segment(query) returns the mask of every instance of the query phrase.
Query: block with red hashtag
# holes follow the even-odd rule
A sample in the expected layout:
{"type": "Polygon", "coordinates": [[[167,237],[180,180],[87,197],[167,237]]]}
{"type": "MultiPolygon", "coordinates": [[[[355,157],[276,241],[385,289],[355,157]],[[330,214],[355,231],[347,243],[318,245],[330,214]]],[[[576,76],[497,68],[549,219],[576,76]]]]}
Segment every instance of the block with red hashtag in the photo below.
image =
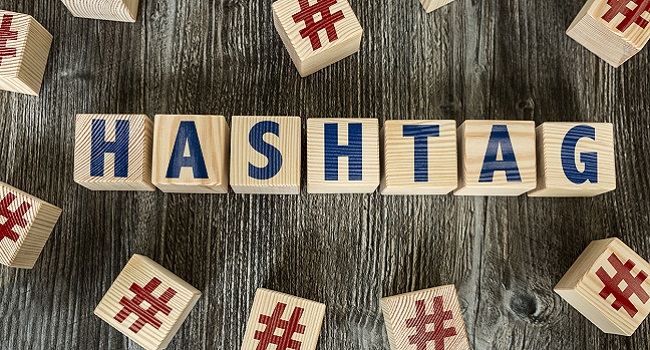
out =
{"type": "Polygon", "coordinates": [[[31,269],[37,260],[61,213],[61,209],[4,183],[0,182],[0,263],[11,267],[31,269]]]}
{"type": "Polygon", "coordinates": [[[301,76],[305,77],[357,52],[360,47],[363,30],[356,16],[347,0],[278,0],[272,6],[275,26],[301,76]]]}
{"type": "Polygon", "coordinates": [[[382,298],[380,302],[385,322],[391,350],[470,350],[464,322],[455,286],[448,285],[435,288],[400,295],[382,298]]]}
{"type": "Polygon", "coordinates": [[[618,67],[637,53],[644,47],[650,38],[650,26],[648,20],[650,16],[650,1],[646,0],[589,0],[567,30],[569,36],[613,66],[618,67]]]}
{"type": "Polygon", "coordinates": [[[650,272],[650,264],[617,238],[593,241],[554,288],[557,293],[603,331],[607,333],[631,336],[650,312],[650,280],[648,276],[650,272]]]}
{"type": "Polygon", "coordinates": [[[40,91],[52,41],[52,35],[31,16],[23,14],[0,10],[0,90],[4,90],[37,96],[40,91]]]}
{"type": "Polygon", "coordinates": [[[324,304],[261,288],[257,290],[247,326],[241,350],[315,350],[318,340],[326,308],[324,304]]]}
{"type": "Polygon", "coordinates": [[[198,290],[149,258],[134,254],[96,308],[94,314],[147,350],[166,348],[198,300],[201,294],[198,290]]]}

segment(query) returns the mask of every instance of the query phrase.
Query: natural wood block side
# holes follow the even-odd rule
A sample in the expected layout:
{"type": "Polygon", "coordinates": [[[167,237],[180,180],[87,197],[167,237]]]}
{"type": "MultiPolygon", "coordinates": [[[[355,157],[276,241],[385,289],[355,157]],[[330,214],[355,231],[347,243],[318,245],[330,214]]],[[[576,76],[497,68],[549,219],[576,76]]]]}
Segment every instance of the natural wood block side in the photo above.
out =
{"type": "Polygon", "coordinates": [[[455,0],[420,0],[423,6],[427,13],[429,13],[437,9],[454,1],[455,0]]]}
{"type": "Polygon", "coordinates": [[[162,349],[166,348],[200,297],[201,292],[149,258],[139,255],[134,255],[130,260],[94,310],[94,314],[147,350],[162,349]]]}
{"type": "Polygon", "coordinates": [[[230,130],[225,118],[221,116],[197,115],[156,115],[154,130],[154,153],[152,161],[152,183],[162,191],[172,193],[227,193],[229,181],[229,146],[230,130]]]}
{"type": "Polygon", "coordinates": [[[137,17],[138,9],[140,0],[61,0],[74,17],[124,22],[135,22],[137,17]]]}
{"type": "Polygon", "coordinates": [[[449,285],[385,298],[379,300],[383,314],[391,350],[435,349],[440,350],[470,350],[465,326],[455,286],[449,285]]]}
{"type": "Polygon", "coordinates": [[[300,194],[301,176],[301,140],[302,130],[300,117],[233,116],[232,121],[231,152],[230,180],[231,186],[236,193],[249,194],[300,194]]]}
{"type": "Polygon", "coordinates": [[[288,349],[315,350],[317,345],[326,308],[324,304],[261,288],[257,290],[244,337],[241,350],[264,349],[274,349],[281,344],[288,349]]]}
{"type": "Polygon", "coordinates": [[[151,183],[151,166],[152,136],[153,122],[145,115],[119,115],[81,114],[76,117],[75,145],[74,164],[75,162],[74,178],[75,182],[89,189],[99,191],[154,191],[155,187],[151,183]],[[93,127],[95,131],[95,147],[92,146],[93,140],[93,127]]]}

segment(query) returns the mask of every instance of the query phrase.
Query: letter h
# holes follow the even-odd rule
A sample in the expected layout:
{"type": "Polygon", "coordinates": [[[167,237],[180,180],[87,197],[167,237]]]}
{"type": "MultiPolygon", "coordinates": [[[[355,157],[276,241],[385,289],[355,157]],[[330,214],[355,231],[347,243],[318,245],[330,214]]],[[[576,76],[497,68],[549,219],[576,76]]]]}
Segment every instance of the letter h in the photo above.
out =
{"type": "Polygon", "coordinates": [[[362,144],[363,136],[361,123],[352,123],[348,124],[348,145],[339,145],[338,138],[338,123],[329,123],[324,125],[324,143],[325,165],[325,181],[338,181],[339,170],[338,165],[338,161],[339,157],[348,157],[348,175],[349,181],[362,181],[363,174],[363,148],[362,144]]]}
{"type": "Polygon", "coordinates": [[[105,153],[114,153],[114,176],[120,178],[124,178],[128,177],[129,150],[129,120],[116,120],[115,138],[115,142],[106,142],[106,120],[97,119],[92,121],[91,134],[91,154],[90,175],[94,177],[99,177],[104,176],[105,164],[105,153]]]}

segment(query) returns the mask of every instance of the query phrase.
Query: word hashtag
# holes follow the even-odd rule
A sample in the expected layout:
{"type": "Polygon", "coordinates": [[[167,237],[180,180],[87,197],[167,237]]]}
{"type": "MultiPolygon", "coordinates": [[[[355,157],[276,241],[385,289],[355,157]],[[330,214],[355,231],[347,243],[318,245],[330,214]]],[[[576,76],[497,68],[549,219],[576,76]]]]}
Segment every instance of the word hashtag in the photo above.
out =
{"type": "Polygon", "coordinates": [[[647,20],[641,17],[643,13],[650,12],[650,0],[608,0],[607,2],[610,8],[603,16],[602,18],[609,23],[619,14],[621,14],[625,17],[620,24],[616,27],[619,31],[624,32],[634,23],[635,23],[644,30],[649,23],[647,20]],[[634,3],[634,9],[631,9],[627,6],[631,3],[634,3]]]}
{"type": "Polygon", "coordinates": [[[25,228],[29,225],[28,221],[23,217],[31,207],[31,204],[24,202],[14,211],[9,210],[9,206],[13,203],[16,198],[15,194],[9,193],[0,201],[0,216],[4,217],[7,220],[2,224],[0,224],[0,242],[6,237],[16,243],[20,235],[12,229],[17,226],[25,228]]]}
{"type": "Polygon", "coordinates": [[[16,48],[10,48],[6,46],[8,40],[17,40],[18,36],[18,31],[10,31],[13,20],[13,15],[8,14],[4,14],[2,20],[0,27],[0,64],[1,66],[3,57],[16,57],[16,48]]]}
{"type": "Polygon", "coordinates": [[[640,271],[635,278],[631,273],[632,268],[636,265],[629,259],[624,265],[613,252],[608,260],[612,266],[616,270],[616,274],[611,278],[602,266],[597,270],[596,274],[605,285],[599,295],[606,300],[610,295],[614,295],[615,300],[612,304],[613,308],[618,311],[623,307],[632,318],[639,312],[630,299],[634,293],[644,305],[650,298],[644,289],[642,284],[648,277],[647,273],[640,271]],[[623,291],[619,286],[622,281],[625,281],[627,285],[623,291]]]}
{"type": "Polygon", "coordinates": [[[154,297],[152,292],[160,286],[161,281],[155,277],[143,288],[134,282],[129,289],[137,295],[131,300],[123,296],[119,303],[124,307],[114,318],[121,323],[132,313],[136,314],[139,318],[128,328],[135,333],[138,333],[147,323],[158,329],[162,326],[162,322],[155,317],[159,311],[166,315],[170,314],[172,310],[167,304],[175,295],[176,291],[169,287],[159,298],[154,297]],[[150,305],[146,310],[139,306],[145,301],[150,305]]]}
{"type": "Polygon", "coordinates": [[[449,310],[445,311],[444,309],[442,296],[438,296],[434,298],[434,309],[432,314],[426,314],[426,304],[424,300],[420,300],[416,301],[416,317],[406,320],[406,324],[407,328],[416,328],[416,333],[409,337],[409,343],[416,346],[418,350],[427,350],[427,346],[429,342],[434,342],[435,350],[445,350],[445,339],[457,335],[456,327],[444,328],[444,321],[453,319],[453,312],[449,310]],[[427,332],[427,326],[433,323],[433,331],[427,332]]]}
{"type": "Polygon", "coordinates": [[[331,15],[330,7],[336,4],[338,0],[317,0],[314,5],[310,5],[308,0],[298,0],[301,8],[300,12],[293,15],[294,23],[299,23],[304,20],[306,26],[300,32],[302,39],[309,37],[313,50],[316,50],[322,47],[318,32],[325,29],[330,43],[337,40],[338,36],[334,24],[339,21],[345,18],[342,10],[331,15]],[[313,16],[318,14],[321,14],[321,19],[316,23],[313,16]]]}
{"type": "Polygon", "coordinates": [[[275,350],[285,350],[289,349],[300,350],[302,343],[293,339],[293,334],[304,334],[306,327],[298,323],[303,314],[304,309],[296,307],[293,311],[289,321],[283,320],[282,317],[287,306],[285,303],[278,303],[275,308],[271,316],[264,315],[260,315],[259,319],[259,323],[267,325],[264,332],[256,331],[253,338],[260,341],[256,350],[267,350],[271,344],[276,345],[275,350]],[[282,337],[275,335],[276,329],[283,329],[282,337]]]}

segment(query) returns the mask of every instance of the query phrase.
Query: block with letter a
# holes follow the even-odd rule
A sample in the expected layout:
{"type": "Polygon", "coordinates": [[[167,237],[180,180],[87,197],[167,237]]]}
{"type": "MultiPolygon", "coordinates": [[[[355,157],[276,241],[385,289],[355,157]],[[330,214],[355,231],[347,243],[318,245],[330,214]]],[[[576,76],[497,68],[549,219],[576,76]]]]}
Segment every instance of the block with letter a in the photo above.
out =
{"type": "Polygon", "coordinates": [[[140,0],[62,0],[63,3],[75,17],[114,21],[125,22],[135,22],[137,17],[138,9],[140,0]]]}

